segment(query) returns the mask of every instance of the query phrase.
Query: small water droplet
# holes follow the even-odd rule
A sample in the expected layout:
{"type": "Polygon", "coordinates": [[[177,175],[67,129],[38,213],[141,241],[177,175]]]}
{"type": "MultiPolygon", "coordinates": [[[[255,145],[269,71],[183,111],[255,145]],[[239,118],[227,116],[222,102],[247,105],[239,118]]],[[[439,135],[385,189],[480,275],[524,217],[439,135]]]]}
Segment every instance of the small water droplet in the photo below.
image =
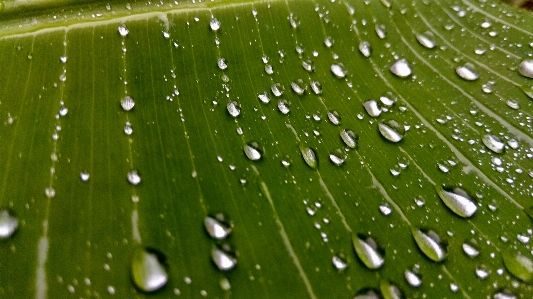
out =
{"type": "Polygon", "coordinates": [[[404,273],[405,278],[408,284],[413,287],[417,288],[421,286],[422,284],[422,280],[420,276],[416,273],[410,270],[406,270],[404,273]]]}
{"type": "Polygon", "coordinates": [[[359,136],[355,133],[353,131],[344,129],[340,132],[340,136],[342,140],[345,144],[347,146],[350,148],[354,149],[358,147],[358,144],[359,136]]]}
{"type": "Polygon", "coordinates": [[[270,99],[267,92],[263,92],[265,93],[258,94],[258,98],[262,103],[267,104],[270,102],[270,99]]]}
{"type": "Polygon", "coordinates": [[[332,64],[330,68],[331,71],[335,77],[340,78],[344,78],[347,74],[347,72],[342,64],[332,64]]]}
{"type": "Polygon", "coordinates": [[[493,295],[492,299],[517,299],[517,297],[508,290],[502,290],[497,292],[493,295]]]}
{"type": "Polygon", "coordinates": [[[298,95],[303,95],[305,92],[307,88],[307,86],[303,81],[302,79],[298,79],[297,81],[291,83],[291,87],[294,92],[298,95]]]}
{"type": "Polygon", "coordinates": [[[86,182],[90,179],[90,175],[89,173],[84,171],[85,172],[81,172],[80,175],[80,180],[84,182],[86,182]]]}
{"type": "Polygon", "coordinates": [[[266,74],[271,75],[273,74],[273,69],[272,65],[268,64],[266,64],[264,68],[266,74]]]}
{"type": "Polygon", "coordinates": [[[48,198],[54,198],[56,193],[54,188],[50,186],[50,187],[45,188],[45,196],[48,198]]]}
{"type": "Polygon", "coordinates": [[[133,132],[133,130],[130,122],[126,122],[126,123],[123,130],[126,135],[131,135],[133,132]]]}
{"type": "Polygon", "coordinates": [[[334,42],[334,40],[329,36],[327,37],[326,37],[324,41],[324,45],[328,48],[331,48],[333,46],[334,42]]]}
{"type": "Polygon", "coordinates": [[[474,65],[470,63],[467,63],[463,65],[456,68],[456,72],[458,76],[465,80],[470,81],[474,81],[478,79],[479,78],[479,74],[478,74],[474,65]]]}
{"type": "Polygon", "coordinates": [[[141,178],[137,170],[133,170],[129,172],[128,171],[127,178],[128,182],[133,185],[137,185],[141,182],[141,178]]]}
{"type": "Polygon", "coordinates": [[[63,106],[61,107],[60,107],[59,111],[59,115],[63,117],[67,115],[68,111],[68,108],[63,106]]]}
{"type": "Polygon", "coordinates": [[[62,63],[66,63],[67,61],[67,56],[63,55],[64,56],[60,56],[60,62],[62,63]]]}
{"type": "Polygon", "coordinates": [[[1,211],[0,209],[0,240],[2,239],[6,239],[12,236],[16,231],[18,227],[19,221],[17,216],[10,210],[6,209],[2,209],[1,211]]]}
{"type": "Polygon", "coordinates": [[[139,248],[135,250],[133,257],[131,269],[133,282],[137,288],[144,292],[149,293],[159,290],[168,283],[168,275],[166,269],[166,258],[164,254],[157,250],[152,248],[139,248]]]}
{"type": "Polygon", "coordinates": [[[505,266],[510,273],[517,278],[524,282],[528,283],[533,281],[533,261],[529,258],[525,256],[520,254],[515,254],[506,252],[502,254],[502,255],[505,266]]]}
{"type": "Polygon", "coordinates": [[[473,216],[477,210],[477,206],[476,204],[465,191],[460,188],[453,188],[440,186],[436,186],[436,191],[439,196],[446,206],[451,210],[457,215],[464,218],[468,218],[473,216]]]}
{"type": "Polygon", "coordinates": [[[230,270],[236,266],[237,262],[236,254],[233,248],[227,243],[222,244],[214,245],[211,251],[211,256],[212,260],[218,269],[224,271],[230,270]]]}
{"type": "Polygon", "coordinates": [[[129,33],[129,31],[126,25],[125,24],[121,24],[120,26],[119,24],[118,31],[121,36],[127,36],[129,33]]]}
{"type": "Polygon", "coordinates": [[[379,131],[383,137],[389,141],[396,143],[402,140],[404,136],[405,132],[405,128],[397,123],[395,120],[384,120],[378,124],[378,127],[379,131]]]}
{"type": "Polygon", "coordinates": [[[318,158],[316,154],[315,150],[302,144],[300,146],[300,152],[306,164],[313,169],[317,170],[318,166],[318,158]]]}
{"type": "Polygon", "coordinates": [[[235,101],[232,101],[227,104],[227,110],[229,114],[233,117],[237,117],[239,116],[241,112],[241,108],[240,104],[235,101]]]}
{"type": "Polygon", "coordinates": [[[332,124],[337,126],[340,125],[341,119],[340,115],[337,111],[333,110],[327,113],[327,116],[329,120],[332,124]]]}
{"type": "Polygon", "coordinates": [[[279,97],[283,95],[284,91],[284,87],[279,83],[276,83],[271,86],[271,90],[273,94],[275,97],[279,97]]]}
{"type": "Polygon", "coordinates": [[[233,226],[231,222],[225,214],[221,213],[216,214],[207,216],[204,220],[204,226],[209,236],[213,238],[218,240],[226,238],[232,231],[233,226]]]}
{"type": "Polygon", "coordinates": [[[309,72],[313,72],[315,70],[315,66],[313,62],[310,60],[306,60],[302,61],[302,66],[305,70],[309,72]]]}
{"type": "Polygon", "coordinates": [[[379,99],[384,106],[390,107],[392,106],[396,103],[397,99],[396,94],[395,96],[392,92],[388,91],[389,92],[386,92],[382,95],[381,95],[379,99]]]}
{"type": "Polygon", "coordinates": [[[487,278],[490,274],[489,270],[483,265],[480,265],[476,267],[475,272],[476,276],[481,279],[483,279],[487,278]]]}
{"type": "Polygon", "coordinates": [[[322,86],[320,82],[316,81],[312,81],[310,84],[311,88],[316,95],[318,95],[322,94],[322,86]]]}
{"type": "Polygon", "coordinates": [[[135,105],[134,99],[129,96],[125,96],[121,101],[121,106],[124,111],[128,111],[132,110],[135,105]]]}
{"type": "Polygon", "coordinates": [[[382,203],[379,207],[380,210],[383,215],[387,216],[391,214],[392,212],[392,210],[389,204],[387,203],[382,203]]]}
{"type": "Polygon", "coordinates": [[[347,268],[348,266],[348,264],[345,257],[344,258],[342,254],[338,255],[336,255],[332,257],[332,261],[333,265],[337,270],[341,271],[347,268]]]}
{"type": "Polygon", "coordinates": [[[281,113],[285,115],[289,113],[290,112],[290,108],[291,104],[289,101],[283,99],[278,102],[278,109],[281,113]]]}
{"type": "Polygon", "coordinates": [[[507,106],[512,109],[517,110],[521,109],[520,108],[520,105],[518,101],[516,100],[510,99],[506,101],[507,106]]]}
{"type": "Polygon", "coordinates": [[[482,137],[482,141],[485,146],[490,150],[495,153],[499,154],[504,153],[505,149],[505,143],[501,141],[501,139],[495,135],[487,134],[482,137]]]}
{"type": "Polygon", "coordinates": [[[533,60],[523,60],[520,64],[518,68],[518,71],[522,76],[530,78],[533,78],[533,60]]]}
{"type": "Polygon", "coordinates": [[[262,157],[262,151],[259,147],[259,146],[256,142],[252,142],[247,144],[244,146],[244,151],[245,155],[249,160],[253,161],[257,161],[261,159],[262,157]]]}
{"type": "Polygon", "coordinates": [[[373,99],[366,101],[363,105],[367,113],[372,117],[377,117],[381,114],[382,110],[379,106],[376,100],[371,100],[373,99]]]}
{"type": "Polygon", "coordinates": [[[419,34],[416,35],[416,37],[419,43],[426,48],[431,49],[435,48],[436,47],[436,43],[434,35],[431,31],[426,31],[426,32],[419,34]]]}
{"type": "Polygon", "coordinates": [[[494,86],[492,82],[488,82],[482,85],[482,91],[487,94],[490,94],[494,92],[494,86]]]}
{"type": "Polygon", "coordinates": [[[390,68],[391,72],[398,77],[402,78],[406,78],[410,76],[412,74],[412,70],[410,66],[408,61],[404,59],[399,59],[393,63],[390,68]]]}
{"type": "Polygon", "coordinates": [[[358,257],[365,266],[370,269],[377,269],[383,266],[385,261],[383,257],[384,253],[383,249],[381,249],[373,238],[364,236],[363,234],[352,235],[352,242],[355,250],[358,257]]]}
{"type": "Polygon", "coordinates": [[[412,232],[413,237],[419,248],[428,258],[436,262],[440,262],[444,260],[447,256],[446,245],[441,239],[433,230],[423,231],[413,227],[412,232]]]}
{"type": "Polygon", "coordinates": [[[369,42],[367,41],[361,41],[359,45],[359,50],[361,54],[365,57],[370,57],[372,52],[372,48],[369,42]]]}
{"type": "Polygon", "coordinates": [[[382,295],[384,299],[400,299],[405,298],[403,294],[397,285],[394,284],[387,280],[381,280],[380,283],[380,290],[382,295]]]}
{"type": "Polygon", "coordinates": [[[375,27],[375,31],[377,35],[380,39],[385,39],[387,34],[386,28],[385,25],[381,24],[376,24],[375,27]]]}
{"type": "Polygon", "coordinates": [[[288,18],[289,20],[289,22],[292,28],[295,29],[300,25],[300,21],[298,17],[296,16],[291,12],[288,18]]]}
{"type": "Polygon", "coordinates": [[[228,66],[226,62],[225,58],[220,58],[217,60],[217,64],[220,70],[224,70],[227,69],[228,66]]]}
{"type": "Polygon", "coordinates": [[[339,166],[344,164],[347,157],[346,153],[344,150],[340,149],[336,149],[332,151],[329,156],[330,160],[334,165],[339,166]]]}
{"type": "Polygon", "coordinates": [[[211,18],[209,25],[210,25],[210,29],[215,32],[216,31],[220,29],[221,23],[218,19],[213,17],[214,18],[211,18]]]}
{"type": "Polygon", "coordinates": [[[379,291],[376,290],[371,288],[364,288],[358,291],[353,299],[380,299],[379,291]]]}

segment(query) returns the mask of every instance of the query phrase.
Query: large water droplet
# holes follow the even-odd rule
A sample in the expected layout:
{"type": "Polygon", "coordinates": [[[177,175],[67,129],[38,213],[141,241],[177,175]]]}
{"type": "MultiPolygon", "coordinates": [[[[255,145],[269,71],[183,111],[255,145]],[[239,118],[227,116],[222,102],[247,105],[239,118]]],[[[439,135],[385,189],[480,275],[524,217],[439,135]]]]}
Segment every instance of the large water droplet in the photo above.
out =
{"type": "Polygon", "coordinates": [[[383,266],[385,261],[383,257],[383,251],[371,237],[367,237],[362,234],[352,235],[352,242],[357,255],[361,261],[367,268],[372,269],[377,269],[383,266]]]}
{"type": "Polygon", "coordinates": [[[285,115],[289,113],[290,111],[291,103],[288,101],[284,99],[283,99],[278,102],[278,109],[281,113],[285,115]]]}
{"type": "Polygon", "coordinates": [[[483,143],[487,148],[495,153],[504,153],[505,149],[505,143],[501,141],[501,139],[495,135],[487,134],[482,137],[482,141],[483,143]]]}
{"type": "Polygon", "coordinates": [[[284,91],[284,87],[279,83],[276,83],[271,86],[271,90],[273,94],[275,97],[279,97],[283,95],[284,91]]]}
{"type": "Polygon", "coordinates": [[[528,283],[533,281],[533,263],[530,258],[520,254],[513,254],[505,251],[502,255],[505,266],[510,273],[517,278],[524,282],[528,283]]]}
{"type": "Polygon", "coordinates": [[[342,64],[332,64],[330,69],[334,76],[338,78],[344,78],[347,74],[347,72],[342,64]]]}
{"type": "Polygon", "coordinates": [[[447,255],[446,246],[441,239],[436,233],[431,230],[424,232],[419,229],[413,228],[412,233],[413,237],[419,248],[428,258],[436,262],[440,262],[445,259],[447,255]]]}
{"type": "Polygon", "coordinates": [[[128,111],[132,110],[135,105],[134,99],[129,96],[125,96],[121,101],[121,106],[124,111],[128,111]]]}
{"type": "Polygon", "coordinates": [[[125,24],[121,24],[120,26],[119,24],[118,31],[121,36],[127,36],[129,32],[129,31],[126,25],[125,24]]]}
{"type": "Polygon", "coordinates": [[[476,204],[465,191],[459,188],[453,188],[438,186],[436,186],[437,193],[446,206],[451,210],[457,215],[464,218],[468,218],[474,215],[477,210],[477,206],[476,204]]]}
{"type": "Polygon", "coordinates": [[[383,137],[389,141],[396,143],[402,140],[404,136],[405,132],[405,128],[399,124],[394,120],[384,120],[378,124],[378,127],[379,131],[383,137]]]}
{"type": "Polygon", "coordinates": [[[371,100],[373,99],[366,101],[363,105],[367,113],[372,117],[377,117],[381,114],[382,110],[379,106],[376,100],[371,100]]]}
{"type": "Polygon", "coordinates": [[[330,110],[327,114],[328,119],[332,124],[337,126],[340,125],[341,119],[340,115],[337,111],[333,110],[331,112],[330,110]]]}
{"type": "Polygon", "coordinates": [[[400,299],[404,298],[403,294],[397,285],[394,284],[387,280],[381,280],[380,283],[380,288],[382,295],[384,299],[400,299]]]}
{"type": "Polygon", "coordinates": [[[165,255],[157,250],[152,248],[137,248],[135,251],[133,256],[131,270],[133,282],[137,288],[144,292],[150,293],[158,290],[165,286],[168,281],[168,276],[165,265],[166,261],[165,255]]]}
{"type": "Polygon", "coordinates": [[[204,226],[209,236],[215,239],[223,239],[227,237],[231,233],[233,225],[229,219],[222,213],[218,213],[216,214],[207,216],[204,220],[204,226]]]}
{"type": "Polygon", "coordinates": [[[249,160],[256,161],[261,159],[262,157],[262,152],[259,148],[258,144],[254,142],[250,143],[249,143],[244,146],[244,152],[246,156],[249,160]]]}
{"type": "Polygon", "coordinates": [[[478,74],[474,65],[470,63],[467,63],[463,65],[456,68],[456,71],[457,75],[463,79],[469,81],[473,81],[478,79],[479,78],[479,74],[478,74]]]}
{"type": "Polygon", "coordinates": [[[302,144],[300,146],[300,152],[306,164],[313,169],[317,170],[318,166],[318,158],[315,152],[315,150],[302,144]]]}
{"type": "Polygon", "coordinates": [[[431,49],[435,48],[436,44],[435,40],[434,35],[431,31],[427,31],[421,34],[417,34],[416,37],[419,43],[426,48],[431,49]]]}
{"type": "Polygon", "coordinates": [[[227,271],[235,267],[237,260],[235,252],[229,244],[225,243],[224,244],[214,245],[211,251],[211,256],[212,260],[219,270],[227,271]]]}
{"type": "Polygon", "coordinates": [[[216,31],[220,29],[221,23],[217,18],[211,18],[210,22],[209,24],[212,31],[216,31]]]}
{"type": "Polygon", "coordinates": [[[6,209],[2,209],[1,211],[0,209],[0,239],[6,239],[12,236],[16,231],[18,227],[19,221],[15,214],[10,210],[6,209]]]}
{"type": "Polygon", "coordinates": [[[330,160],[334,165],[339,166],[343,164],[344,164],[345,160],[346,160],[347,156],[345,151],[341,149],[336,149],[331,152],[329,156],[330,160]]]}
{"type": "Polygon", "coordinates": [[[523,76],[530,78],[533,78],[533,60],[523,60],[520,64],[518,68],[518,72],[523,76]]]}
{"type": "Polygon", "coordinates": [[[342,140],[345,144],[347,146],[350,148],[354,149],[358,147],[358,144],[359,136],[355,133],[353,131],[344,129],[340,132],[340,136],[342,140]]]}
{"type": "Polygon", "coordinates": [[[141,182],[141,178],[137,170],[133,170],[129,172],[128,171],[127,178],[128,182],[133,185],[137,185],[141,182]]]}
{"type": "Polygon", "coordinates": [[[390,70],[396,76],[401,78],[405,78],[411,75],[412,74],[412,70],[407,60],[403,59],[400,59],[396,61],[391,65],[390,70]]]}
{"type": "Polygon", "coordinates": [[[307,88],[307,86],[303,81],[302,79],[298,79],[297,81],[291,83],[291,87],[294,92],[298,95],[303,95],[305,92],[307,88]]]}
{"type": "Polygon", "coordinates": [[[227,104],[227,110],[229,114],[233,117],[237,117],[239,116],[241,112],[241,108],[240,104],[235,101],[232,101],[227,104]]]}
{"type": "Polygon", "coordinates": [[[413,287],[417,288],[421,286],[422,284],[422,280],[420,276],[416,273],[410,270],[406,270],[404,273],[405,278],[408,284],[413,287]]]}
{"type": "Polygon", "coordinates": [[[370,57],[370,56],[372,52],[372,48],[369,42],[367,41],[361,41],[359,45],[359,50],[362,55],[366,57],[370,57]]]}

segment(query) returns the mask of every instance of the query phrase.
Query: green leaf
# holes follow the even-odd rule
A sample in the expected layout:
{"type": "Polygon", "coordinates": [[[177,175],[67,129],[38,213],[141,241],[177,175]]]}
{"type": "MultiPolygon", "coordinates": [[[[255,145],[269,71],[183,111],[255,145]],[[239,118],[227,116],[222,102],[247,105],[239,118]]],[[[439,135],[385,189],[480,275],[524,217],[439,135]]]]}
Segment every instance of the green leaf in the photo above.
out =
{"type": "Polygon", "coordinates": [[[532,298],[531,259],[533,175],[533,113],[531,67],[533,52],[533,16],[495,1],[309,1],[112,2],[42,1],[4,1],[0,6],[0,242],[0,298],[20,298],[345,298],[377,296],[388,298],[532,298]]]}

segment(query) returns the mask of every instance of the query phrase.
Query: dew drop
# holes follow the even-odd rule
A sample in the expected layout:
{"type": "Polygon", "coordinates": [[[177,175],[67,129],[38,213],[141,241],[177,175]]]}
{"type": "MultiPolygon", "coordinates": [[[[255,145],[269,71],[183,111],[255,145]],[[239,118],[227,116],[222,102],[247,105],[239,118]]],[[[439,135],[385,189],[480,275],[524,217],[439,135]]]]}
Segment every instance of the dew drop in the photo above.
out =
{"type": "Polygon", "coordinates": [[[347,72],[342,64],[332,64],[330,68],[331,71],[335,77],[340,78],[344,78],[347,74],[347,72]]]}
{"type": "Polygon", "coordinates": [[[240,104],[235,101],[232,101],[227,104],[227,110],[229,114],[233,117],[237,117],[239,116],[241,112],[241,108],[240,104]]]}
{"type": "Polygon", "coordinates": [[[487,268],[483,265],[481,265],[476,267],[475,272],[476,276],[481,279],[486,279],[490,274],[490,273],[487,268]]]}
{"type": "Polygon", "coordinates": [[[298,79],[297,81],[291,83],[291,87],[294,92],[298,95],[303,95],[305,92],[307,88],[306,84],[304,83],[302,79],[298,79]]]}
{"type": "Polygon", "coordinates": [[[524,282],[528,283],[533,281],[533,263],[530,258],[520,254],[513,254],[505,251],[502,255],[505,267],[512,275],[524,282]]]}
{"type": "Polygon", "coordinates": [[[457,215],[464,218],[468,218],[473,216],[477,210],[477,206],[476,204],[465,191],[460,188],[453,188],[438,186],[436,186],[436,191],[440,198],[448,208],[454,212],[457,215]]]}
{"type": "Polygon", "coordinates": [[[353,299],[378,299],[382,298],[379,296],[379,291],[376,290],[371,288],[365,288],[358,291],[353,299]]]}
{"type": "Polygon", "coordinates": [[[262,103],[267,104],[270,102],[270,99],[267,92],[263,92],[265,93],[258,94],[258,98],[262,103]]]}
{"type": "Polygon", "coordinates": [[[221,213],[216,214],[207,216],[204,220],[204,226],[209,236],[215,239],[223,239],[227,237],[232,231],[233,226],[231,222],[225,214],[221,213]]]}
{"type": "Polygon", "coordinates": [[[421,286],[422,284],[422,280],[419,275],[414,272],[410,270],[406,270],[404,273],[405,278],[407,283],[411,286],[417,288],[421,286]]]}
{"type": "Polygon", "coordinates": [[[226,62],[225,58],[220,58],[217,60],[217,64],[220,70],[224,70],[227,69],[228,66],[226,62]]]}
{"type": "Polygon", "coordinates": [[[332,124],[337,126],[340,125],[341,119],[341,118],[338,112],[334,110],[330,111],[327,114],[328,119],[332,124]]]}
{"type": "Polygon", "coordinates": [[[317,170],[318,166],[318,158],[316,154],[315,150],[302,144],[300,146],[300,152],[306,164],[313,169],[317,170]]]}
{"type": "Polygon", "coordinates": [[[341,255],[336,255],[332,257],[332,263],[335,268],[336,269],[340,271],[341,271],[347,268],[348,266],[348,264],[345,258],[341,255]]]}
{"type": "Polygon", "coordinates": [[[419,43],[424,47],[428,49],[432,49],[436,47],[436,43],[434,35],[431,31],[426,31],[426,32],[419,34],[416,35],[416,37],[419,43]]]}
{"type": "Polygon", "coordinates": [[[419,229],[413,228],[412,233],[413,237],[419,248],[428,258],[436,262],[440,262],[444,260],[447,255],[446,246],[441,239],[434,231],[430,230],[426,232],[419,229]]]}
{"type": "Polygon", "coordinates": [[[291,104],[289,101],[283,99],[278,102],[278,109],[282,114],[286,115],[290,112],[290,108],[291,104]]]}
{"type": "Polygon", "coordinates": [[[525,77],[532,78],[533,78],[533,60],[523,60],[520,64],[518,68],[518,70],[519,74],[525,77]]]}
{"type": "Polygon", "coordinates": [[[343,165],[344,164],[347,157],[346,153],[341,149],[336,149],[332,151],[329,156],[330,160],[334,165],[339,166],[343,165]]]}
{"type": "Polygon", "coordinates": [[[328,48],[331,48],[333,46],[334,42],[334,41],[331,37],[327,36],[329,37],[326,37],[324,41],[324,45],[328,48]]]}
{"type": "Polygon", "coordinates": [[[376,100],[369,100],[365,102],[364,103],[363,105],[367,113],[372,117],[377,117],[381,114],[382,110],[379,106],[376,100]]]}
{"type": "Polygon", "coordinates": [[[45,196],[48,198],[54,198],[56,194],[56,192],[54,188],[50,186],[50,187],[45,188],[45,196]]]}
{"type": "Polygon", "coordinates": [[[268,64],[266,64],[264,68],[266,74],[271,75],[272,75],[274,71],[273,70],[273,69],[272,65],[268,64]]]}
{"type": "Polygon", "coordinates": [[[6,209],[2,209],[1,211],[0,209],[0,239],[6,239],[12,236],[16,231],[18,227],[19,221],[17,216],[10,210],[6,209]]]}
{"type": "Polygon", "coordinates": [[[372,48],[369,42],[367,41],[361,41],[359,45],[359,50],[361,54],[365,57],[370,57],[372,52],[372,48]]]}
{"type": "Polygon", "coordinates": [[[216,31],[220,29],[221,23],[217,18],[211,18],[209,25],[210,25],[211,30],[215,32],[216,31]]]}
{"type": "Polygon", "coordinates": [[[229,244],[225,243],[224,244],[214,245],[211,251],[211,257],[213,262],[219,270],[226,271],[234,268],[237,263],[237,260],[235,252],[229,244]]]}
{"type": "Polygon", "coordinates": [[[392,73],[398,77],[403,78],[409,77],[412,73],[412,70],[407,60],[403,59],[400,59],[396,61],[391,65],[390,70],[392,73]]]}
{"type": "Polygon", "coordinates": [[[349,147],[350,148],[354,149],[358,147],[358,144],[359,136],[355,133],[353,131],[344,129],[340,132],[340,136],[345,145],[349,147]]]}
{"type": "Polygon", "coordinates": [[[397,285],[394,284],[387,280],[381,280],[380,283],[380,290],[384,299],[400,299],[405,298],[403,294],[397,285]]]}
{"type": "Polygon", "coordinates": [[[312,81],[310,84],[311,88],[316,95],[318,95],[322,94],[322,86],[320,82],[316,81],[312,81]]]}
{"type": "Polygon", "coordinates": [[[389,141],[396,143],[402,140],[404,136],[405,132],[405,128],[397,123],[395,120],[386,120],[379,123],[378,126],[379,131],[384,138],[389,141]]]}
{"type": "Polygon", "coordinates": [[[474,81],[478,79],[479,78],[479,74],[478,74],[474,65],[470,63],[467,63],[463,65],[456,68],[456,72],[458,76],[465,80],[470,81],[474,81]]]}
{"type": "Polygon", "coordinates": [[[381,24],[376,24],[375,29],[375,31],[377,35],[380,39],[385,39],[387,34],[386,28],[385,25],[381,24]]]}
{"type": "Polygon", "coordinates": [[[245,155],[249,160],[253,161],[257,161],[261,159],[262,157],[262,152],[259,148],[258,144],[256,142],[252,142],[247,144],[244,146],[244,151],[245,155]]]}
{"type": "Polygon", "coordinates": [[[475,246],[469,243],[466,242],[462,244],[462,247],[463,251],[468,257],[473,258],[478,256],[480,252],[475,246]]]}
{"type": "Polygon", "coordinates": [[[309,72],[313,72],[315,70],[315,66],[313,62],[310,60],[306,60],[302,61],[302,66],[305,70],[309,72]]]}
{"type": "Polygon", "coordinates": [[[501,290],[503,291],[499,291],[493,295],[492,299],[517,299],[517,297],[509,291],[507,290],[501,290]]]}
{"type": "Polygon", "coordinates": [[[133,132],[133,130],[130,122],[126,122],[126,123],[123,130],[126,135],[131,135],[133,132]]]}
{"type": "Polygon", "coordinates": [[[129,33],[129,31],[126,25],[125,24],[121,24],[120,26],[119,24],[118,31],[121,36],[127,36],[129,33]]]}
{"type": "Polygon", "coordinates": [[[288,18],[290,24],[293,29],[299,28],[297,27],[300,25],[300,21],[299,18],[292,13],[291,12],[288,18]]]}
{"type": "Polygon", "coordinates": [[[133,256],[131,270],[133,282],[137,288],[144,292],[148,293],[155,292],[165,286],[168,281],[168,275],[166,269],[166,258],[164,254],[157,250],[152,248],[137,248],[135,251],[133,256]]]}
{"type": "Polygon", "coordinates": [[[379,208],[382,214],[386,216],[390,215],[392,212],[392,210],[389,204],[385,203],[384,203],[380,205],[379,208]]]}
{"type": "Polygon", "coordinates": [[[482,137],[482,141],[485,146],[490,150],[495,153],[499,154],[504,153],[505,149],[505,143],[501,141],[501,139],[495,135],[487,134],[482,137]]]}
{"type": "Polygon", "coordinates": [[[273,94],[275,97],[279,97],[283,95],[284,91],[284,87],[279,83],[276,83],[271,86],[271,90],[273,94]]]}
{"type": "Polygon", "coordinates": [[[394,105],[397,100],[397,98],[392,92],[388,91],[389,92],[386,92],[382,95],[381,95],[379,99],[381,103],[385,106],[390,107],[394,105]]]}
{"type": "Polygon", "coordinates": [[[362,234],[352,235],[352,242],[355,250],[358,257],[365,266],[370,269],[377,269],[383,266],[385,261],[383,257],[383,251],[371,237],[367,237],[362,234]]]}
{"type": "Polygon", "coordinates": [[[132,110],[135,105],[134,99],[129,96],[125,96],[121,101],[121,106],[124,111],[128,111],[132,110]]]}
{"type": "Polygon", "coordinates": [[[128,182],[133,185],[137,185],[141,182],[141,178],[137,170],[133,170],[129,172],[128,171],[127,178],[128,182]]]}
{"type": "Polygon", "coordinates": [[[60,56],[60,62],[62,63],[66,63],[67,61],[67,56],[63,55],[64,56],[60,56]]]}
{"type": "Polygon", "coordinates": [[[61,107],[60,107],[59,111],[59,115],[63,117],[67,115],[68,111],[68,108],[63,106],[61,107]]]}
{"type": "Polygon", "coordinates": [[[494,87],[493,83],[489,82],[482,85],[482,91],[487,94],[490,94],[494,92],[494,87]]]}
{"type": "Polygon", "coordinates": [[[81,172],[80,175],[80,180],[84,182],[86,182],[90,179],[90,175],[89,173],[84,171],[85,172],[81,172]]]}

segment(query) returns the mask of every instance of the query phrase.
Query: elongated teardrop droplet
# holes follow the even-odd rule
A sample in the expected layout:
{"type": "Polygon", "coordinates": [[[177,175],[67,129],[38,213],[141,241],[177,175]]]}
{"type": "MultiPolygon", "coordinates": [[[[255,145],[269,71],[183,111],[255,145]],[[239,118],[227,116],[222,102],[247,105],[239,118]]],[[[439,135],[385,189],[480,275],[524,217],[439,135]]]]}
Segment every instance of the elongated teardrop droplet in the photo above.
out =
{"type": "Polygon", "coordinates": [[[518,71],[522,76],[530,78],[533,78],[533,60],[523,60],[520,64],[518,68],[518,71]]]}
{"type": "Polygon", "coordinates": [[[456,68],[456,72],[458,76],[467,81],[474,81],[478,79],[479,78],[479,74],[478,74],[474,65],[470,63],[467,63],[463,65],[456,68]]]}
{"type": "Polygon", "coordinates": [[[216,214],[207,216],[204,220],[204,226],[209,236],[215,239],[223,239],[227,237],[232,231],[233,226],[230,220],[222,213],[218,213],[216,214]]]}
{"type": "Polygon", "coordinates": [[[436,44],[433,33],[431,31],[427,31],[421,34],[417,34],[416,37],[419,43],[423,46],[428,49],[432,49],[436,47],[436,44]]]}
{"type": "Polygon", "coordinates": [[[14,234],[18,227],[19,221],[17,217],[15,216],[13,212],[7,209],[2,209],[4,210],[0,210],[0,240],[2,239],[6,239],[10,237],[14,234]]]}
{"type": "Polygon", "coordinates": [[[369,58],[372,52],[372,48],[369,42],[367,41],[361,41],[359,45],[359,50],[361,54],[365,57],[369,58]]]}
{"type": "Polygon", "coordinates": [[[373,117],[377,117],[381,114],[382,110],[379,106],[376,100],[369,100],[365,102],[364,103],[363,105],[365,109],[369,116],[373,117]]]}
{"type": "Polygon", "coordinates": [[[404,298],[403,294],[397,285],[394,284],[387,280],[381,280],[380,283],[380,290],[384,299],[400,299],[404,298]]]}
{"type": "Polygon", "coordinates": [[[378,124],[378,127],[379,131],[383,137],[389,141],[396,143],[402,140],[404,136],[405,132],[405,128],[399,124],[394,120],[384,120],[378,124]]]}
{"type": "Polygon", "coordinates": [[[358,147],[358,143],[359,137],[357,134],[350,130],[345,130],[347,129],[340,131],[340,136],[342,140],[345,144],[347,146],[350,148],[354,149],[358,147]]]}
{"type": "Polygon", "coordinates": [[[262,157],[262,152],[259,148],[258,144],[254,142],[250,143],[249,143],[244,146],[244,152],[247,158],[252,161],[256,161],[261,159],[262,157]]]}
{"type": "Polygon", "coordinates": [[[405,278],[408,284],[413,287],[417,288],[421,286],[422,284],[422,280],[420,276],[416,273],[410,270],[406,270],[404,273],[405,278]]]}
{"type": "Polygon", "coordinates": [[[528,283],[533,281],[533,263],[530,258],[520,254],[515,254],[507,252],[502,254],[505,267],[512,275],[524,282],[528,283]]]}
{"type": "Polygon", "coordinates": [[[134,253],[131,266],[132,278],[137,288],[144,292],[150,293],[158,290],[165,286],[168,281],[168,276],[165,265],[166,257],[162,253],[155,249],[151,248],[138,248],[134,253]]]}
{"type": "Polygon", "coordinates": [[[485,146],[490,150],[495,153],[501,154],[500,153],[505,153],[505,143],[501,141],[501,139],[495,135],[487,134],[482,137],[482,141],[485,146]]]}
{"type": "Polygon", "coordinates": [[[412,233],[413,237],[419,248],[428,258],[436,262],[440,262],[444,260],[447,256],[447,252],[445,247],[440,238],[436,233],[432,231],[424,232],[417,228],[413,228],[412,233]]]}
{"type": "Polygon", "coordinates": [[[477,206],[476,204],[465,191],[459,188],[451,188],[439,186],[436,186],[437,193],[446,206],[456,214],[461,217],[468,218],[474,215],[477,210],[477,206]]]}
{"type": "Polygon", "coordinates": [[[214,245],[211,252],[211,257],[213,262],[219,270],[227,271],[235,267],[237,260],[235,252],[229,244],[225,243],[226,244],[214,245]]]}
{"type": "Polygon", "coordinates": [[[352,242],[355,250],[359,258],[367,268],[372,269],[377,269],[383,266],[385,261],[376,242],[372,238],[367,237],[361,234],[352,236],[352,242]]]}
{"type": "Polygon", "coordinates": [[[338,78],[344,78],[347,74],[347,72],[342,64],[332,64],[330,69],[334,76],[338,78]]]}
{"type": "Polygon", "coordinates": [[[399,59],[391,65],[390,70],[392,73],[398,77],[403,78],[409,77],[412,73],[412,70],[407,60],[403,59],[399,59]]]}
{"type": "Polygon", "coordinates": [[[313,149],[302,144],[300,146],[300,151],[303,158],[306,164],[313,169],[317,170],[318,166],[318,158],[314,150],[315,149],[313,149]]]}

